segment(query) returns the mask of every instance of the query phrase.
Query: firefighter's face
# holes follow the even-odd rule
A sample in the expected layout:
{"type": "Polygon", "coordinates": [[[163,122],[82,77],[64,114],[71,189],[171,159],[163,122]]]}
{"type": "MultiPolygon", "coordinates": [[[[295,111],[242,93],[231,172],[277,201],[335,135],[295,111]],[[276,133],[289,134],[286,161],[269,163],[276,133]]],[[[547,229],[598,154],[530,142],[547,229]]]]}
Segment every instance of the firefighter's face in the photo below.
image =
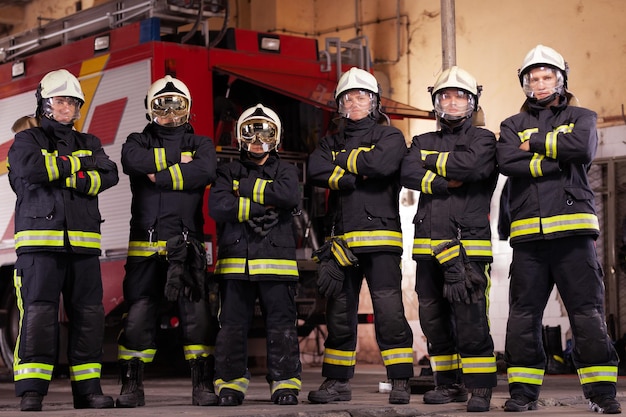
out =
{"type": "Polygon", "coordinates": [[[373,93],[363,90],[349,90],[340,97],[339,102],[339,112],[345,117],[355,121],[360,120],[368,116],[373,109],[373,105],[375,104],[375,99],[373,93]]]}
{"type": "Polygon", "coordinates": [[[558,81],[556,70],[548,67],[538,67],[530,70],[524,77],[524,82],[528,85],[526,87],[532,92],[532,96],[538,100],[546,98],[556,92],[558,81]]]}
{"type": "Polygon", "coordinates": [[[80,100],[73,97],[56,96],[48,99],[49,113],[51,118],[63,124],[67,124],[71,123],[79,118],[81,104],[80,100]]]}

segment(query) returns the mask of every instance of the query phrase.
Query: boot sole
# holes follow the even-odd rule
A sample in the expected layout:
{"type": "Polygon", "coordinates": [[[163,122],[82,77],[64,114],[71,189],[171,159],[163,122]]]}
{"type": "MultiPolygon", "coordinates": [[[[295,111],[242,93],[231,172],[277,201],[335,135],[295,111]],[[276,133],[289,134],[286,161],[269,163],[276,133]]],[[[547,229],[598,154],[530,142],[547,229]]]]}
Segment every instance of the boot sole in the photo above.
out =
{"type": "Polygon", "coordinates": [[[333,396],[317,397],[311,393],[308,396],[308,400],[313,403],[324,404],[331,402],[342,401],[351,401],[351,393],[346,393],[338,394],[333,396]]]}
{"type": "Polygon", "coordinates": [[[507,405],[505,402],[504,411],[511,412],[521,412],[528,411],[537,410],[537,401],[531,401],[523,406],[511,405],[507,405]]]}
{"type": "Polygon", "coordinates": [[[425,399],[422,401],[426,404],[445,404],[453,402],[466,402],[469,396],[465,395],[463,396],[452,397],[447,399],[441,400],[429,400],[425,399]]]}

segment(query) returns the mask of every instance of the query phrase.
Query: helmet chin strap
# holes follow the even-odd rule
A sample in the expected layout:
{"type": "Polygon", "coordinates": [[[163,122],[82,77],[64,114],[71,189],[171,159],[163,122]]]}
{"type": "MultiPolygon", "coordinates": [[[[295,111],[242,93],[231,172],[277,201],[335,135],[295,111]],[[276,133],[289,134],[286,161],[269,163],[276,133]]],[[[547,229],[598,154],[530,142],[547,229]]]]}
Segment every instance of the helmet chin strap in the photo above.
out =
{"type": "Polygon", "coordinates": [[[533,97],[530,98],[530,100],[540,106],[545,106],[553,102],[556,98],[560,96],[559,92],[555,92],[549,96],[542,99],[537,99],[533,97]]]}

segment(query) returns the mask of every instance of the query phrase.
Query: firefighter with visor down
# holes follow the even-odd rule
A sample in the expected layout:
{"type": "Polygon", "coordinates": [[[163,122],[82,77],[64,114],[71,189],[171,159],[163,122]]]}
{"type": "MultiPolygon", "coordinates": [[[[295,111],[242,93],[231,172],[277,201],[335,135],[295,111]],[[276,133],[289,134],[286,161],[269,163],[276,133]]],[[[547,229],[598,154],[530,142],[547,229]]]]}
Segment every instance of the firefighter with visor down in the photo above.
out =
{"type": "Polygon", "coordinates": [[[454,66],[443,71],[430,90],[435,112],[440,129],[414,137],[408,154],[402,163],[401,176],[402,185],[420,192],[418,207],[414,220],[415,228],[412,255],[417,264],[416,291],[418,296],[420,324],[425,335],[436,387],[423,395],[423,402],[430,404],[440,404],[452,402],[466,402],[469,388],[473,393],[466,406],[469,412],[489,412],[492,389],[497,383],[493,340],[490,333],[487,308],[492,256],[489,215],[491,199],[497,180],[495,135],[490,131],[474,126],[472,116],[478,109],[478,101],[481,90],[473,76],[463,69],[454,66]]]}
{"type": "Polygon", "coordinates": [[[576,106],[575,97],[567,91],[568,65],[557,51],[544,45],[538,45],[526,54],[518,73],[519,80],[526,97],[521,112],[502,121],[497,149],[497,159],[501,172],[510,178],[510,242],[513,252],[510,274],[510,304],[505,345],[505,359],[507,363],[510,398],[505,404],[505,411],[526,411],[535,409],[545,374],[546,358],[542,342],[542,315],[552,290],[556,284],[568,314],[574,342],[572,355],[585,398],[589,400],[591,409],[605,414],[621,414],[621,406],[615,397],[618,372],[618,356],[608,335],[605,321],[603,272],[596,253],[595,242],[599,234],[599,224],[595,209],[594,192],[589,182],[588,173],[596,152],[598,142],[595,112],[576,106]]]}
{"type": "Polygon", "coordinates": [[[47,393],[57,359],[59,304],[61,293],[65,312],[69,320],[69,339],[67,352],[74,408],[110,408],[114,405],[112,397],[103,395],[100,382],[104,321],[103,294],[99,256],[101,252],[101,219],[97,195],[118,183],[117,165],[105,154],[98,137],[74,130],[74,122],[80,118],[80,110],[86,99],[77,78],[65,69],[50,72],[43,77],[36,92],[38,126],[18,132],[8,154],[9,182],[17,197],[15,212],[15,246],[17,254],[14,278],[17,301],[20,307],[19,334],[15,351],[14,374],[16,395],[21,397],[21,411],[41,411],[43,398],[47,393]]]}
{"type": "Polygon", "coordinates": [[[337,133],[322,138],[308,161],[308,178],[313,185],[329,189],[325,226],[327,239],[343,241],[356,260],[347,262],[348,256],[334,256],[321,262],[318,272],[318,284],[322,295],[326,297],[326,318],[328,329],[323,361],[322,374],[326,379],[318,389],[310,392],[307,399],[314,403],[351,400],[350,380],[354,375],[356,356],[359,296],[364,276],[368,285],[374,309],[376,338],[392,389],[388,401],[393,404],[407,404],[410,400],[409,380],[413,375],[413,335],[404,313],[401,286],[402,276],[400,266],[403,247],[399,211],[399,168],[407,149],[403,134],[396,128],[388,125],[388,119],[381,109],[380,87],[375,77],[367,71],[354,67],[340,77],[335,94],[342,125],[337,133]]]}
{"type": "Polygon", "coordinates": [[[124,173],[129,176],[132,195],[129,245],[123,289],[128,311],[123,318],[123,329],[118,338],[118,350],[122,387],[116,402],[117,407],[130,408],[145,405],[143,383],[144,365],[153,361],[157,348],[155,340],[159,316],[164,303],[178,309],[185,359],[190,363],[192,384],[192,404],[200,406],[216,405],[217,401],[213,386],[214,359],[213,355],[215,334],[217,330],[216,319],[211,315],[207,294],[207,278],[202,206],[206,187],[215,179],[216,159],[215,149],[210,138],[195,134],[189,121],[192,100],[188,87],[181,81],[168,75],[156,81],[149,87],[145,102],[149,122],[142,132],[131,133],[122,147],[122,164],[124,173]]]}
{"type": "Polygon", "coordinates": [[[280,405],[296,405],[301,387],[301,368],[296,324],[297,316],[295,297],[298,274],[293,214],[300,201],[299,172],[295,166],[280,159],[277,151],[281,141],[281,121],[275,112],[261,103],[242,112],[236,124],[236,135],[240,151],[240,158],[218,168],[217,179],[211,189],[209,200],[210,214],[217,224],[218,244],[218,258],[215,273],[218,280],[221,298],[220,325],[216,346],[216,385],[220,406],[237,406],[243,403],[250,381],[250,373],[247,368],[248,352],[248,334],[254,315],[255,303],[258,298],[266,329],[267,375],[272,403],[280,405]]]}

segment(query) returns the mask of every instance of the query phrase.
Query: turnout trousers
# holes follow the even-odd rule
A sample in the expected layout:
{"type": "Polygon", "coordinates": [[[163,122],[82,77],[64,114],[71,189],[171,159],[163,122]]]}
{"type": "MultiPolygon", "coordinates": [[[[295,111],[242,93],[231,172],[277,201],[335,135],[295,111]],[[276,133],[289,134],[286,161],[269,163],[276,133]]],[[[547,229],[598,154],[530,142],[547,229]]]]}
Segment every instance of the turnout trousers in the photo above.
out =
{"type": "Polygon", "coordinates": [[[248,335],[253,319],[257,296],[265,323],[267,358],[267,380],[272,394],[280,389],[291,389],[299,392],[301,388],[301,365],[299,355],[299,344],[296,325],[297,315],[295,299],[296,281],[253,281],[233,279],[220,279],[221,310],[219,316],[220,329],[218,333],[216,347],[216,385],[218,392],[225,387],[234,390],[245,396],[249,384],[250,376],[247,368],[248,350],[248,335]]]}
{"type": "Polygon", "coordinates": [[[605,320],[603,272],[597,258],[594,241],[591,236],[576,236],[552,240],[535,241],[517,244],[513,248],[513,256],[510,273],[510,307],[505,346],[505,357],[508,367],[509,390],[511,394],[521,394],[533,400],[538,398],[544,375],[546,359],[542,341],[542,321],[543,313],[552,289],[556,285],[568,314],[574,342],[573,359],[585,397],[608,394],[615,397],[616,389],[618,356],[607,333],[605,320]]]}
{"type": "Polygon", "coordinates": [[[326,313],[328,336],[326,340],[322,371],[323,377],[337,379],[349,379],[353,377],[356,361],[356,354],[359,298],[364,276],[368,285],[374,310],[374,322],[376,338],[389,379],[407,379],[413,376],[413,334],[404,313],[401,285],[402,276],[400,267],[401,255],[392,253],[379,252],[357,254],[359,267],[348,267],[341,293],[336,297],[327,300],[326,313]]]}
{"type": "Polygon", "coordinates": [[[417,260],[416,292],[418,296],[420,325],[427,339],[427,345],[436,384],[438,386],[464,382],[468,388],[488,388],[497,386],[497,371],[493,342],[490,332],[488,316],[488,297],[490,286],[490,264],[483,262],[470,262],[471,267],[484,279],[483,291],[474,295],[475,299],[468,304],[461,302],[451,302],[443,296],[444,275],[440,265],[434,260],[417,260]]]}
{"type": "Polygon", "coordinates": [[[102,394],[100,383],[102,348],[104,333],[104,311],[102,303],[103,294],[99,261],[98,256],[63,253],[41,252],[20,254],[15,265],[14,280],[17,302],[20,313],[20,326],[15,353],[14,374],[16,396],[21,396],[27,391],[34,391],[46,396],[58,354],[59,319],[60,296],[62,296],[64,311],[68,319],[68,345],[67,356],[70,368],[70,377],[73,395],[102,394]]]}
{"type": "MultiPolygon", "coordinates": [[[[128,304],[128,312],[123,321],[123,329],[118,339],[118,360],[128,360],[138,358],[145,363],[152,362],[156,353],[156,333],[159,323],[159,316],[165,298],[164,291],[167,274],[168,263],[164,256],[158,255],[147,257],[129,257],[125,267],[126,271],[123,287],[125,300],[128,304]]],[[[187,297],[180,296],[177,303],[184,352],[186,360],[209,356],[214,353],[215,341],[215,335],[217,331],[217,319],[211,316],[208,302],[203,298],[196,302],[192,302],[187,297]]]]}

